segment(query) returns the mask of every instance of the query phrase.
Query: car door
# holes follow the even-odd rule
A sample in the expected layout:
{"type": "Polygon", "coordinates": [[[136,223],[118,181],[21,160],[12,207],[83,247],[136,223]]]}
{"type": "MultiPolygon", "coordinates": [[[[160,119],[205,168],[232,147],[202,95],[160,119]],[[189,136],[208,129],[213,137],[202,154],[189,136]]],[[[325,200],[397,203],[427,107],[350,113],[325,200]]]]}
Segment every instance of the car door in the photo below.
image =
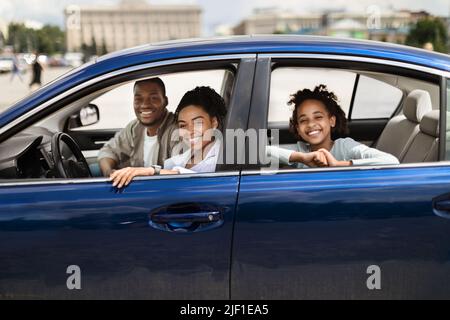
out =
{"type": "MultiPolygon", "coordinates": [[[[234,233],[231,287],[231,297],[237,299],[387,299],[450,298],[450,222],[448,212],[448,203],[450,188],[450,166],[448,162],[434,162],[382,167],[363,167],[281,170],[243,170],[234,233]]],[[[268,56],[259,56],[254,87],[269,93],[271,65],[275,60],[268,56]]],[[[268,106],[268,94],[252,100],[249,128],[264,128],[267,123],[267,110],[260,110],[261,106],[268,106]]],[[[445,108],[445,90],[441,84],[441,108],[445,108]]],[[[379,61],[366,60],[366,67],[373,62],[375,67],[379,61]]],[[[441,143],[441,160],[443,155],[443,143],[441,143]]],[[[441,133],[441,141],[446,139],[441,133]]]]}
{"type": "MultiPolygon", "coordinates": [[[[138,178],[123,190],[116,190],[105,178],[91,179],[12,181],[0,181],[0,297],[17,298],[84,298],[207,299],[229,299],[229,279],[232,230],[239,183],[239,171],[222,171],[208,174],[195,174],[138,178]]],[[[228,114],[228,128],[241,128],[247,123],[255,61],[253,57],[247,55],[242,58],[235,56],[230,61],[238,66],[228,114]]],[[[221,56],[220,61],[226,61],[227,57],[221,56]]],[[[211,62],[215,57],[207,57],[211,62]]]]}

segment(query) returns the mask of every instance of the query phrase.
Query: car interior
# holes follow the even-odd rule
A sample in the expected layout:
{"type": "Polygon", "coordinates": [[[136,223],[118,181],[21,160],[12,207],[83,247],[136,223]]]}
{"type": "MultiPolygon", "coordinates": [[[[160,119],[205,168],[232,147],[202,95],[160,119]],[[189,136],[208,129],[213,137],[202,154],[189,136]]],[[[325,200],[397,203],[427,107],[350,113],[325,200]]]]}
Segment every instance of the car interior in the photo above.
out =
{"type": "MultiPolygon", "coordinates": [[[[97,154],[100,148],[129,122],[123,119],[123,112],[127,113],[130,119],[135,118],[132,104],[133,98],[132,88],[135,81],[149,78],[148,76],[115,84],[90,93],[68,104],[62,108],[25,129],[11,138],[0,144],[0,179],[27,179],[68,178],[82,178],[100,176],[97,165],[97,154]],[[117,102],[112,106],[105,105],[99,107],[94,103],[101,97],[113,92],[118,89],[121,99],[127,103],[126,110],[121,111],[120,115],[114,116],[113,107],[117,107],[117,102]],[[98,126],[99,122],[107,113],[113,113],[113,117],[117,119],[118,125],[112,127],[109,122],[106,127],[98,126]]],[[[229,68],[201,71],[184,72],[158,75],[152,75],[151,77],[159,76],[166,82],[173,83],[178,81],[184,83],[175,91],[169,89],[168,83],[166,83],[167,94],[170,102],[167,110],[174,112],[176,108],[178,101],[185,92],[192,89],[196,86],[210,85],[223,97],[228,107],[235,80],[235,66],[230,64],[229,68]],[[192,81],[179,81],[180,76],[191,78],[192,81]],[[210,81],[211,77],[215,77],[214,81],[210,81]],[[214,86],[207,82],[214,82],[214,86]],[[212,74],[208,76],[208,72],[212,74]]],[[[112,95],[108,101],[116,100],[118,95],[112,95]]]]}
{"type": "MultiPolygon", "coordinates": [[[[387,117],[373,117],[369,114],[366,119],[362,113],[357,119],[352,118],[352,105],[346,111],[350,137],[359,142],[396,156],[400,163],[414,163],[438,161],[440,92],[439,84],[398,75],[367,71],[353,70],[356,79],[363,77],[369,78],[386,85],[401,90],[401,96],[398,102],[394,100],[388,105],[382,107],[388,110],[392,110],[392,114],[387,117]]],[[[296,140],[294,136],[289,130],[288,118],[292,116],[292,109],[289,109],[289,113],[285,115],[286,121],[271,121],[269,113],[268,126],[268,140],[272,137],[272,130],[277,129],[280,148],[295,149],[296,140]]],[[[276,88],[276,90],[285,90],[282,95],[278,93],[278,96],[285,96],[285,101],[276,101],[277,104],[285,104],[281,107],[285,108],[290,95],[296,90],[288,92],[285,88],[276,88]]],[[[327,82],[326,77],[321,82],[310,86],[310,90],[320,83],[326,84],[329,90],[333,91],[333,81],[327,82]]],[[[348,99],[354,104],[358,89],[358,81],[355,80],[352,97],[348,99]]],[[[375,89],[373,95],[381,95],[386,94],[375,89]]],[[[279,106],[272,106],[272,99],[269,108],[279,108],[279,106]]]]}
{"type": "MultiPolygon", "coordinates": [[[[278,87],[271,86],[270,95],[279,98],[270,101],[268,121],[268,140],[272,139],[272,130],[278,130],[279,143],[281,147],[292,149],[296,142],[294,135],[289,132],[288,120],[292,112],[286,105],[290,95],[297,90],[322,83],[327,85],[332,92],[338,83],[348,82],[346,92],[337,95],[344,102],[351,138],[367,145],[392,154],[398,158],[401,163],[413,163],[438,161],[440,88],[438,83],[391,73],[346,69],[333,79],[333,68],[300,68],[302,76],[278,82],[272,74],[272,84],[279,82],[278,87]],[[382,107],[375,104],[380,97],[384,99],[382,107]],[[325,76],[321,75],[322,70],[328,72],[325,76]],[[272,113],[271,108],[279,108],[272,113]],[[366,118],[365,111],[370,111],[366,118]]],[[[124,80],[98,89],[76,99],[0,144],[0,179],[22,179],[77,178],[100,176],[92,173],[97,161],[97,152],[121,127],[98,127],[99,122],[106,114],[118,112],[111,107],[106,112],[105,106],[95,105],[98,99],[127,85],[131,86],[138,79],[149,77],[148,75],[137,78],[124,80]]],[[[235,80],[235,65],[231,65],[227,68],[222,68],[216,90],[222,95],[228,107],[235,80]]],[[[197,85],[208,85],[207,79],[196,81],[188,81],[181,91],[185,92],[197,85]]],[[[125,97],[129,104],[126,108],[133,118],[132,91],[126,91],[125,97]]],[[[179,99],[168,93],[171,111],[175,109],[179,99]]],[[[191,75],[200,72],[198,79],[204,78],[202,72],[209,72],[207,71],[182,71],[191,75]]],[[[122,128],[128,123],[119,115],[117,118],[123,122],[122,128]]],[[[160,76],[164,82],[165,73],[160,76]]]]}

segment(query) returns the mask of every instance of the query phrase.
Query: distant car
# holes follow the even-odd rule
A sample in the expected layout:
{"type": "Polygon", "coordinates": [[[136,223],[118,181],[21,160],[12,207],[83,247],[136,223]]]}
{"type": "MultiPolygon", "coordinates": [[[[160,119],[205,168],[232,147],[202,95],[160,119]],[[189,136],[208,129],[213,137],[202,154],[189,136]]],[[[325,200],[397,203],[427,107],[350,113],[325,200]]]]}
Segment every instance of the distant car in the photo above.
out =
{"type": "Polygon", "coordinates": [[[67,52],[64,56],[64,60],[66,61],[67,65],[72,67],[75,68],[76,68],[82,65],[83,63],[83,57],[84,57],[83,53],[77,52],[67,52]]]}
{"type": "Polygon", "coordinates": [[[67,61],[61,56],[51,56],[47,61],[48,66],[53,67],[65,67],[69,65],[67,61]]]}
{"type": "Polygon", "coordinates": [[[12,58],[8,57],[0,57],[0,73],[12,72],[13,70],[14,63],[12,58]]]}
{"type": "Polygon", "coordinates": [[[110,299],[114,298],[181,299],[450,299],[450,141],[449,128],[450,56],[404,46],[375,42],[321,37],[275,36],[248,36],[155,44],[108,54],[72,71],[40,89],[0,114],[0,297],[47,299],[110,299]],[[136,178],[127,188],[117,190],[107,178],[95,176],[89,168],[96,163],[98,150],[133,118],[133,86],[135,81],[160,76],[166,84],[170,110],[174,111],[184,92],[200,85],[211,85],[225,100],[228,110],[223,126],[232,133],[243,131],[242,146],[226,165],[218,166],[215,173],[164,175],[136,178]],[[257,144],[254,138],[290,147],[298,141],[288,130],[292,109],[286,104],[293,92],[323,84],[336,93],[347,117],[350,138],[395,155],[401,161],[399,165],[316,168],[269,168],[261,156],[250,152],[257,144]],[[68,286],[79,276],[82,290],[69,290],[68,286]]]}

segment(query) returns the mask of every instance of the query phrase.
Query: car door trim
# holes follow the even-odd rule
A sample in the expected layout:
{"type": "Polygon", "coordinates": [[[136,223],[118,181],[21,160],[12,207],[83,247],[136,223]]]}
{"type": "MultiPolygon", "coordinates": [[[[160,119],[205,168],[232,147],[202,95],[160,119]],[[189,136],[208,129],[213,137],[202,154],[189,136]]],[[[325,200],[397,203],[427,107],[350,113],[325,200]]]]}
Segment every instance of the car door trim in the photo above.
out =
{"type": "Polygon", "coordinates": [[[414,168],[437,167],[450,167],[450,161],[439,161],[441,162],[418,163],[412,163],[392,165],[381,165],[359,166],[337,167],[305,168],[282,169],[278,169],[262,168],[258,170],[242,170],[242,176],[255,175],[267,175],[293,173],[300,173],[305,174],[310,173],[325,172],[348,171],[375,170],[386,170],[404,168],[414,168]]]}
{"type": "Polygon", "coordinates": [[[259,58],[282,59],[306,59],[329,60],[335,60],[351,62],[357,62],[370,63],[393,66],[397,67],[404,68],[445,77],[450,78],[450,72],[442,70],[409,63],[393,60],[376,58],[348,55],[324,54],[316,54],[300,53],[296,54],[292,53],[275,53],[273,54],[259,54],[258,56],[259,58]]]}
{"type": "MultiPolygon", "coordinates": [[[[12,181],[4,182],[0,182],[0,187],[38,186],[39,185],[61,185],[78,184],[101,183],[106,183],[111,184],[109,178],[105,178],[89,178],[67,179],[46,179],[33,181],[29,180],[21,181],[19,179],[12,181]]],[[[231,177],[236,177],[240,175],[240,171],[229,171],[227,172],[195,173],[189,174],[169,175],[147,176],[143,176],[135,177],[132,181],[141,181],[176,179],[204,178],[231,177]]]]}

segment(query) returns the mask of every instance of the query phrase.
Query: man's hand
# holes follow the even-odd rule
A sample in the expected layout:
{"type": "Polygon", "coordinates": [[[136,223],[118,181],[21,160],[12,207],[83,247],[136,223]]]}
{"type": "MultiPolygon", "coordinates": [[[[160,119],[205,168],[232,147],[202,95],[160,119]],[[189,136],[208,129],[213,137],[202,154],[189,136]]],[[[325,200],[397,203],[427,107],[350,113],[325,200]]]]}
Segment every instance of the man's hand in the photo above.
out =
{"type": "Polygon", "coordinates": [[[142,167],[135,168],[131,167],[127,167],[119,170],[115,170],[110,176],[110,181],[114,182],[113,183],[113,187],[123,188],[121,187],[126,186],[132,181],[133,177],[140,176],[149,176],[154,175],[155,171],[154,172],[154,168],[150,167],[146,168],[142,167]]]}

